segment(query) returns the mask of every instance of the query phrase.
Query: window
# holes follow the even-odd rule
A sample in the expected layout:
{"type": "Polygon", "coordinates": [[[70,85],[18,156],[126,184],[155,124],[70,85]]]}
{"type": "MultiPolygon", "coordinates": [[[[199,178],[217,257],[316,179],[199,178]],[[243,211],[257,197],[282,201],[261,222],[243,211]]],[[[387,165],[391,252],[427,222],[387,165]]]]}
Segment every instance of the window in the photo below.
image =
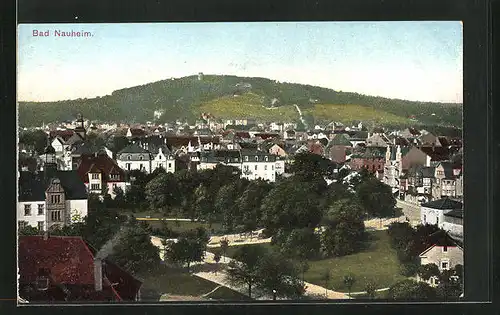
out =
{"type": "Polygon", "coordinates": [[[38,215],[43,215],[44,213],[44,204],[38,204],[38,215]]]}
{"type": "Polygon", "coordinates": [[[439,225],[439,217],[436,217],[436,225],[440,226],[439,225]]]}
{"type": "Polygon", "coordinates": [[[267,157],[269,156],[265,156],[265,161],[267,162],[269,158],[267,157]]]}
{"type": "Polygon", "coordinates": [[[259,169],[258,168],[257,164],[256,166],[255,164],[255,170],[259,169]]]}
{"type": "Polygon", "coordinates": [[[126,168],[129,172],[131,169],[131,163],[126,163],[126,168]]]}
{"type": "Polygon", "coordinates": [[[267,165],[265,165],[264,168],[264,170],[267,170],[267,165]]]}
{"type": "Polygon", "coordinates": [[[61,211],[59,210],[55,211],[51,211],[51,220],[55,222],[61,222],[61,211]]]}
{"type": "Polygon", "coordinates": [[[43,231],[44,229],[44,221],[38,221],[37,226],[39,231],[43,231]]]}
{"type": "Polygon", "coordinates": [[[272,165],[272,170],[274,170],[274,165],[272,165]]]}
{"type": "Polygon", "coordinates": [[[140,159],[141,160],[145,159],[144,158],[141,154],[140,159]]]}
{"type": "Polygon", "coordinates": [[[143,164],[141,162],[140,166],[140,170],[143,170],[143,164]]]}
{"type": "Polygon", "coordinates": [[[448,252],[448,248],[445,244],[445,246],[443,246],[443,252],[448,252]]]}
{"type": "Polygon", "coordinates": [[[255,156],[255,161],[258,161],[258,156],[255,156]]]}
{"type": "Polygon", "coordinates": [[[171,168],[172,167],[172,163],[168,163],[168,168],[171,168]]]}
{"type": "Polygon", "coordinates": [[[56,204],[60,203],[61,201],[61,196],[59,195],[51,195],[51,199],[50,197],[51,203],[56,204]]]}
{"type": "Polygon", "coordinates": [[[27,226],[27,222],[25,221],[19,221],[18,224],[18,228],[19,230],[23,229],[27,226]]]}
{"type": "Polygon", "coordinates": [[[92,173],[91,176],[92,179],[99,179],[99,174],[97,173],[92,173]]]}
{"type": "Polygon", "coordinates": [[[24,210],[25,216],[31,216],[31,206],[30,204],[27,204],[24,206],[24,210]]]}
{"type": "Polygon", "coordinates": [[[448,270],[449,268],[449,262],[447,261],[442,261],[441,264],[441,269],[444,270],[448,270]]]}
{"type": "Polygon", "coordinates": [[[248,156],[245,156],[245,161],[249,162],[248,161],[248,156]]]}
{"type": "Polygon", "coordinates": [[[247,165],[245,165],[244,168],[245,171],[248,171],[249,170],[249,166],[247,165]]]}
{"type": "Polygon", "coordinates": [[[91,190],[100,190],[100,184],[91,184],[91,190]]]}
{"type": "Polygon", "coordinates": [[[427,221],[426,220],[426,216],[424,213],[423,218],[423,222],[425,225],[427,221]]]}

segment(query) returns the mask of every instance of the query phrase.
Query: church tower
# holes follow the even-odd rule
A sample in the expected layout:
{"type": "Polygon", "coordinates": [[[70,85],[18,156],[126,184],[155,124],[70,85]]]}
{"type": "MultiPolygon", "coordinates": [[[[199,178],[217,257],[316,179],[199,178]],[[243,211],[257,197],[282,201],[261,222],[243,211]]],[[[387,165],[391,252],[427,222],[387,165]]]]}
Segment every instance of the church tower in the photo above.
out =
{"type": "Polygon", "coordinates": [[[81,140],[85,140],[86,136],[86,130],[84,124],[84,120],[81,114],[78,114],[76,122],[77,123],[77,127],[73,130],[83,139],[81,140]]]}

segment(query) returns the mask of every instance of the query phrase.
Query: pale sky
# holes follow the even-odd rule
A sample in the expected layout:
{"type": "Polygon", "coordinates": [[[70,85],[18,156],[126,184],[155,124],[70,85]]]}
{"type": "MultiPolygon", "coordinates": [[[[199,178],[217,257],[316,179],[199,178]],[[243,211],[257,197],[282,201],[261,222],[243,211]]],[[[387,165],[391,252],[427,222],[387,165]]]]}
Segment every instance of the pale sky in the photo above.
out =
{"type": "Polygon", "coordinates": [[[193,75],[198,73],[261,77],[287,82],[315,85],[340,91],[355,92],[369,95],[420,101],[462,102],[463,90],[463,41],[461,22],[313,22],[193,23],[129,24],[25,24],[18,27],[18,100],[23,101],[54,101],[108,95],[115,90],[170,78],[193,75]],[[85,38],[54,36],[54,30],[91,32],[94,36],[85,38]],[[33,37],[33,30],[50,31],[50,37],[33,37]]]}

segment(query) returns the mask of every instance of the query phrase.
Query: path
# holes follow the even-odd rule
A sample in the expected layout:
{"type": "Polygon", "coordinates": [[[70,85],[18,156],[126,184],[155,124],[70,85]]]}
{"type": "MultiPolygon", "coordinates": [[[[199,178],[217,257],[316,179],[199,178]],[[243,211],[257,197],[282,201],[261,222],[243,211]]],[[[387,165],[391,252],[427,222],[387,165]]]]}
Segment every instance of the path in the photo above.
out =
{"type": "Polygon", "coordinates": [[[405,217],[408,217],[410,221],[412,226],[416,226],[416,225],[420,224],[420,214],[421,212],[420,205],[414,203],[396,199],[396,205],[397,207],[402,209],[403,212],[405,217]]]}
{"type": "Polygon", "coordinates": [[[295,107],[299,114],[299,117],[301,121],[304,126],[307,126],[307,124],[302,115],[302,113],[299,107],[297,106],[299,105],[294,104],[295,107]]]}

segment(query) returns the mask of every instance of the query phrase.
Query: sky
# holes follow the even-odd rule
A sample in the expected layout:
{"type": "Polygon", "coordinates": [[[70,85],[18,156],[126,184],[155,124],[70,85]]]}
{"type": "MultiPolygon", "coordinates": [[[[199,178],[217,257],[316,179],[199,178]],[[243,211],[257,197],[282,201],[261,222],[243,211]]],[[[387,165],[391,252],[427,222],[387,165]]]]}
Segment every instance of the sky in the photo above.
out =
{"type": "Polygon", "coordinates": [[[109,95],[115,90],[171,78],[193,75],[198,73],[260,77],[286,82],[314,85],[341,91],[418,101],[462,102],[463,90],[463,54],[462,25],[459,21],[429,22],[316,22],[190,23],[104,24],[21,24],[18,28],[18,101],[53,101],[109,95]],[[55,30],[91,32],[89,37],[56,37],[55,30]],[[49,36],[34,36],[34,31],[49,32],[49,36]]]}

